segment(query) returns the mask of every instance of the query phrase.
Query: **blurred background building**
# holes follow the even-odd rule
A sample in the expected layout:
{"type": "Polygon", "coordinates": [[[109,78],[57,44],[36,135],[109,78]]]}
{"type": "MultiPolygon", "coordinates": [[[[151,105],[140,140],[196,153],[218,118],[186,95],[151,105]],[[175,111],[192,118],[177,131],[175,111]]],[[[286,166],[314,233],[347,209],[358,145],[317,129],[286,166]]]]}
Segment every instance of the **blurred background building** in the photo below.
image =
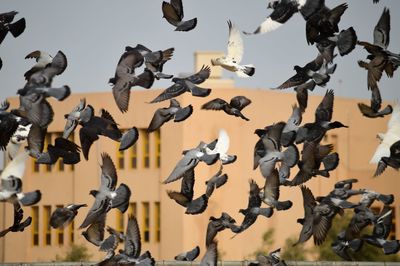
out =
{"type": "MultiPolygon", "coordinates": [[[[23,179],[24,191],[40,189],[43,197],[38,205],[24,209],[25,215],[33,216],[32,224],[21,233],[11,233],[0,239],[0,262],[29,262],[54,260],[56,255],[63,256],[72,243],[87,245],[92,256],[91,260],[100,260],[106,255],[84,239],[78,228],[94,200],[89,194],[90,189],[96,189],[100,183],[101,152],[110,153],[117,168],[119,181],[130,186],[132,194],[128,211],[124,214],[112,209],[107,216],[106,224],[120,231],[125,231],[128,214],[136,215],[141,230],[142,250],[150,250],[156,260],[172,260],[176,254],[199,245],[203,255],[205,250],[205,235],[209,216],[219,216],[223,210],[230,214],[240,223],[243,217],[238,210],[247,206],[249,186],[248,181],[253,178],[262,187],[264,180],[258,169],[252,171],[254,146],[257,140],[254,130],[279,121],[286,121],[291,114],[292,106],[296,101],[295,94],[291,89],[286,91],[272,91],[267,88],[253,89],[235,87],[233,80],[221,79],[221,68],[212,68],[211,78],[200,86],[214,89],[208,98],[200,98],[185,94],[177,98],[183,106],[192,104],[194,109],[192,116],[182,123],[168,122],[158,131],[148,134],[146,130],[155,110],[170,105],[167,101],[156,104],[147,104],[160,93],[160,89],[139,90],[132,89],[129,112],[121,114],[114,102],[111,92],[91,93],[74,93],[63,102],[51,102],[55,112],[55,119],[48,129],[46,143],[53,142],[55,138],[61,135],[65,124],[64,116],[83,98],[98,111],[103,107],[108,110],[122,129],[128,129],[135,125],[140,131],[140,138],[134,146],[122,152],[117,151],[120,144],[103,137],[92,146],[88,162],[83,159],[79,164],[72,166],[58,162],[54,166],[38,165],[30,159],[23,179]],[[223,170],[229,177],[227,184],[214,192],[204,213],[197,215],[186,215],[184,209],[167,197],[166,190],[180,190],[180,181],[165,185],[160,184],[170,173],[181,156],[182,150],[196,147],[200,141],[210,142],[217,138],[220,129],[225,129],[230,137],[230,154],[236,154],[238,158],[234,164],[226,165],[223,170]],[[250,122],[218,112],[201,110],[199,106],[217,96],[228,101],[236,95],[244,95],[253,101],[243,112],[250,122]],[[50,214],[59,206],[65,206],[71,203],[87,203],[89,207],[80,210],[72,225],[62,230],[55,230],[49,227],[50,214]]],[[[398,173],[390,168],[377,178],[372,177],[376,166],[368,163],[379,143],[376,137],[378,132],[385,132],[389,117],[373,119],[363,118],[356,105],[360,100],[335,97],[333,120],[340,121],[350,127],[329,131],[324,142],[333,144],[340,157],[339,167],[331,173],[330,178],[316,177],[305,184],[312,189],[315,196],[327,194],[340,179],[354,178],[360,179],[355,188],[367,188],[400,198],[398,173]]],[[[303,201],[299,187],[281,187],[280,200],[292,200],[294,206],[286,211],[275,212],[270,219],[261,217],[247,230],[233,238],[234,234],[227,230],[218,234],[220,260],[240,260],[252,257],[254,251],[262,245],[262,234],[272,227],[275,231],[274,247],[281,247],[287,238],[300,234],[301,225],[296,223],[297,218],[303,217],[303,201]]],[[[195,170],[195,197],[205,193],[205,181],[219,170],[219,165],[208,166],[200,163],[195,170]]],[[[12,224],[13,212],[11,204],[0,203],[0,230],[12,224]]],[[[307,109],[303,117],[303,122],[314,122],[314,112],[323,97],[310,95],[307,109]]],[[[220,52],[197,52],[195,56],[195,72],[203,65],[210,65],[210,58],[220,52]]],[[[396,199],[394,206],[394,225],[392,235],[399,239],[399,205],[396,199]]],[[[18,105],[18,98],[9,99],[13,106],[18,105]]],[[[79,145],[78,130],[73,140],[79,145]]],[[[327,90],[319,87],[315,90],[327,90]]]]}

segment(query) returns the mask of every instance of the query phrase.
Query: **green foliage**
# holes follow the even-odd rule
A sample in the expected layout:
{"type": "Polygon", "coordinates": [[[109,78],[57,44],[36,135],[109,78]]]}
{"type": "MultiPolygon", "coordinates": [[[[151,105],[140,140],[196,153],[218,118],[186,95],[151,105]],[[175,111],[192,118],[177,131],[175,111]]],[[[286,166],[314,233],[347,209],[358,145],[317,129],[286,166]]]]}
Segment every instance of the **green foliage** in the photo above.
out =
{"type": "Polygon", "coordinates": [[[307,255],[310,251],[306,248],[304,244],[297,244],[296,246],[292,246],[298,241],[298,237],[291,237],[287,239],[286,238],[285,244],[282,250],[281,258],[285,260],[300,261],[305,261],[307,257],[307,255]]]}
{"type": "Polygon", "coordinates": [[[260,254],[268,254],[272,251],[271,249],[274,242],[274,235],[275,231],[272,227],[262,234],[262,244],[260,248],[259,248],[250,255],[253,258],[260,254]]]}
{"type": "Polygon", "coordinates": [[[84,245],[72,244],[67,252],[66,251],[65,257],[60,257],[58,254],[56,257],[56,261],[72,262],[87,261],[90,259],[91,255],[88,251],[87,247],[84,245]]]}

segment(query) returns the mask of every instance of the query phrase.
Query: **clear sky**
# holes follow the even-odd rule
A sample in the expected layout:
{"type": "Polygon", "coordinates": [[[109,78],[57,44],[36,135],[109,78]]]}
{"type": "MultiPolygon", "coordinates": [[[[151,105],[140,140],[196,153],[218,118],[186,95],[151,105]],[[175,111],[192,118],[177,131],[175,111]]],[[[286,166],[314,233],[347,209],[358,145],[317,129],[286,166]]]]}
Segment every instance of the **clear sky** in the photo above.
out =
{"type": "MultiPolygon", "coordinates": [[[[198,50],[225,50],[228,36],[227,20],[232,20],[241,30],[252,31],[272,12],[266,8],[267,0],[183,0],[185,19],[198,18],[198,26],[190,32],[175,32],[174,27],[162,18],[161,1],[155,0],[123,0],[113,1],[105,0],[65,1],[43,0],[1,0],[1,12],[15,10],[19,12],[16,18],[25,17],[27,25],[24,33],[15,39],[9,34],[0,46],[0,56],[3,61],[3,67],[0,71],[1,88],[0,93],[1,99],[15,95],[16,90],[24,86],[23,74],[34,64],[34,60],[24,60],[25,55],[35,50],[44,50],[55,56],[58,50],[62,50],[68,58],[68,66],[65,72],[54,80],[53,86],[68,84],[74,92],[112,91],[107,79],[114,75],[116,65],[126,45],[134,46],[140,43],[154,50],[175,47],[174,58],[165,65],[164,72],[172,74],[193,72],[193,53],[198,50]]],[[[243,36],[245,49],[242,64],[253,64],[257,67],[255,75],[248,79],[241,79],[232,73],[224,71],[224,77],[235,79],[236,86],[250,88],[269,88],[277,86],[294,74],[293,65],[302,66],[316,57],[317,49],[313,46],[308,46],[305,37],[305,22],[299,13],[275,32],[254,36],[243,36]]],[[[400,0],[382,0],[377,4],[373,4],[371,0],[350,0],[348,9],[343,16],[339,25],[341,30],[353,26],[360,40],[373,41],[373,30],[385,6],[391,8],[391,32],[389,50],[400,53],[400,0]]],[[[338,56],[335,61],[338,66],[327,87],[334,89],[336,95],[369,99],[370,95],[367,90],[366,71],[357,66],[357,60],[366,59],[367,53],[358,46],[351,54],[344,57],[338,56]]],[[[384,75],[380,83],[383,100],[389,100],[400,97],[400,87],[399,72],[396,72],[394,78],[390,79],[384,75]]],[[[156,81],[153,87],[158,88],[169,86],[170,81],[156,81]]],[[[345,1],[327,0],[327,6],[333,7],[345,1]]],[[[325,88],[317,88],[315,93],[324,94],[325,88]]]]}

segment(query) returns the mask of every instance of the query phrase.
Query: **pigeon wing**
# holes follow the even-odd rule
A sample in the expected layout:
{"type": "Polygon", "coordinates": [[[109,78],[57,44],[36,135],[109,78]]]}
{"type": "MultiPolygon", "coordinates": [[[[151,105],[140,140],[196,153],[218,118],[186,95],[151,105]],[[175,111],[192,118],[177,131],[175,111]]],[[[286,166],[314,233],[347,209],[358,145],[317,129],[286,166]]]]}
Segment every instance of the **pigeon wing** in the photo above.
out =
{"type": "Polygon", "coordinates": [[[383,12],[376,26],[375,26],[373,35],[374,37],[374,45],[380,46],[381,48],[385,49],[388,47],[390,40],[390,13],[389,9],[385,8],[384,8],[383,12]]]}
{"type": "Polygon", "coordinates": [[[243,49],[244,51],[243,45],[243,41],[241,35],[241,33],[237,27],[230,21],[228,21],[229,33],[229,37],[227,49],[227,53],[226,57],[238,64],[241,62],[243,55],[243,49]]]}

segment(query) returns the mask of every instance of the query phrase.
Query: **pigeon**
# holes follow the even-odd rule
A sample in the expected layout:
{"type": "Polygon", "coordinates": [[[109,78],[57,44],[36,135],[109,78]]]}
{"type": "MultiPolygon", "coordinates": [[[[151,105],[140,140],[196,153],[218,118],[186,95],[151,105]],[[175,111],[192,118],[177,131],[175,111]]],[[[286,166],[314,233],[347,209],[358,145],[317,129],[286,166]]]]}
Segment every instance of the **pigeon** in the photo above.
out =
{"type": "Polygon", "coordinates": [[[73,142],[68,140],[61,137],[55,138],[55,145],[48,144],[47,148],[47,152],[40,154],[37,159],[35,163],[42,164],[55,164],[59,158],[62,158],[64,164],[77,164],[80,160],[80,147],[73,142]]]}
{"type": "Polygon", "coordinates": [[[130,263],[134,263],[134,265],[155,266],[155,261],[152,257],[150,252],[146,251],[145,253],[141,254],[141,239],[140,232],[137,220],[132,214],[128,218],[128,222],[126,232],[125,234],[122,234],[109,227],[107,229],[111,234],[119,236],[117,237],[124,241],[124,250],[119,250],[120,253],[109,259],[115,263],[110,265],[126,265],[130,263]]]}
{"type": "Polygon", "coordinates": [[[218,218],[212,216],[209,218],[209,222],[207,227],[206,236],[206,240],[205,242],[207,247],[213,243],[214,239],[218,232],[220,232],[226,229],[230,229],[233,230],[238,227],[235,224],[236,222],[228,213],[222,212],[220,217],[218,218]]]}
{"type": "Polygon", "coordinates": [[[199,246],[196,246],[196,247],[189,251],[181,253],[175,256],[174,259],[178,261],[193,261],[198,257],[200,253],[200,249],[199,246]]]}
{"type": "Polygon", "coordinates": [[[322,0],[278,0],[269,2],[267,6],[268,9],[273,9],[273,11],[260,25],[255,31],[251,33],[247,32],[243,32],[246,34],[264,34],[276,30],[289,20],[295,13],[300,12],[306,21],[312,14],[316,12],[323,7],[324,1],[322,0]]]}
{"type": "Polygon", "coordinates": [[[181,107],[179,102],[175,99],[170,99],[170,106],[168,107],[161,108],[157,109],[153,116],[153,117],[147,129],[147,133],[155,131],[160,128],[163,124],[173,119],[174,119],[174,122],[180,122],[185,120],[193,113],[193,109],[192,105],[189,105],[185,107],[181,107]]]}
{"type": "Polygon", "coordinates": [[[250,120],[241,113],[242,109],[249,105],[251,102],[251,100],[244,96],[236,96],[231,99],[229,103],[224,100],[220,98],[217,98],[210,101],[202,105],[201,109],[208,110],[223,110],[226,114],[236,116],[248,121],[250,120]]]}
{"type": "MultiPolygon", "coordinates": [[[[73,117],[68,115],[67,120],[66,128],[67,132],[72,132],[74,127],[76,127],[77,123],[71,123],[70,120],[77,119],[82,126],[79,131],[79,135],[81,144],[82,151],[85,159],[88,160],[90,148],[94,141],[98,140],[100,135],[105,136],[115,141],[120,142],[119,150],[123,150],[127,149],[136,143],[139,137],[139,133],[136,127],[133,127],[124,133],[122,133],[114,119],[109,112],[104,109],[100,109],[100,116],[93,116],[94,110],[92,106],[89,105],[81,112],[78,111],[78,115],[80,112],[80,118],[73,117]],[[85,112],[87,119],[80,119],[85,112]],[[67,127],[71,124],[71,128],[67,127]]],[[[64,129],[64,135],[67,135],[66,132],[64,129]]],[[[72,112],[74,113],[75,108],[72,112]]]]}
{"type": "Polygon", "coordinates": [[[106,213],[100,213],[96,218],[85,231],[82,232],[82,234],[86,240],[94,245],[99,247],[99,250],[103,252],[107,252],[106,256],[104,260],[105,261],[111,258],[115,255],[115,250],[119,243],[119,239],[117,235],[111,233],[107,238],[104,237],[105,231],[106,213]]]}
{"type": "Polygon", "coordinates": [[[218,258],[217,242],[215,241],[214,241],[208,245],[205,253],[200,262],[200,266],[217,266],[218,258]]]}
{"type": "Polygon", "coordinates": [[[400,140],[400,104],[398,101],[393,107],[393,111],[389,120],[386,133],[378,133],[378,137],[381,141],[371,159],[369,163],[374,164],[378,164],[382,157],[390,157],[390,148],[395,142],[400,140]]]}
{"type": "Polygon", "coordinates": [[[37,203],[41,200],[41,191],[37,190],[30,192],[22,192],[22,179],[25,168],[26,161],[28,157],[28,153],[26,151],[22,151],[10,162],[6,166],[2,172],[1,177],[0,202],[7,202],[11,203],[15,206],[16,204],[20,204],[24,206],[29,206],[33,205],[37,203]]]}
{"type": "Polygon", "coordinates": [[[273,212],[273,208],[269,207],[270,208],[261,208],[262,199],[260,197],[260,189],[257,184],[254,180],[249,180],[250,189],[248,201],[248,205],[246,209],[241,209],[238,211],[245,216],[240,226],[231,228],[232,231],[237,234],[242,232],[248,228],[255,223],[259,215],[264,216],[268,218],[272,216],[273,212]]]}
{"type": "Polygon", "coordinates": [[[221,129],[219,132],[219,136],[217,141],[214,145],[210,145],[210,144],[205,147],[205,152],[206,150],[207,155],[212,155],[210,156],[218,155],[218,156],[220,160],[223,165],[232,163],[236,161],[237,157],[236,155],[231,155],[227,154],[230,144],[230,140],[229,136],[225,130],[221,129]]]}
{"type": "Polygon", "coordinates": [[[0,16],[0,44],[2,43],[8,32],[12,32],[11,33],[15,39],[16,38],[24,32],[26,26],[26,22],[24,17],[15,22],[13,22],[14,18],[18,13],[19,12],[13,11],[9,11],[11,12],[1,13],[0,16]]]}
{"type": "Polygon", "coordinates": [[[109,79],[109,81],[113,86],[112,90],[115,101],[119,110],[123,113],[128,111],[130,95],[130,91],[133,86],[140,86],[147,89],[153,85],[154,79],[154,75],[152,71],[148,69],[144,69],[143,73],[138,75],[135,73],[135,69],[141,66],[144,62],[144,58],[137,49],[132,48],[128,46],[125,51],[121,56],[116,68],[115,75],[114,77],[109,79]]]}
{"type": "Polygon", "coordinates": [[[27,55],[24,59],[28,59],[35,58],[36,62],[36,63],[31,69],[26,72],[25,72],[24,76],[26,80],[29,80],[32,75],[37,72],[42,70],[50,64],[52,63],[53,58],[51,55],[44,51],[35,50],[27,55]]]}
{"type": "Polygon", "coordinates": [[[360,197],[359,204],[361,205],[369,208],[373,204],[375,200],[378,200],[385,204],[385,205],[389,205],[393,203],[394,201],[394,195],[392,194],[387,194],[389,195],[379,193],[379,192],[374,191],[366,189],[363,189],[363,193],[361,195],[361,199],[360,197]]]}
{"type": "Polygon", "coordinates": [[[385,170],[388,165],[396,170],[400,170],[400,140],[393,143],[390,147],[390,155],[389,157],[385,156],[382,156],[379,162],[376,170],[374,174],[374,177],[381,175],[385,170]]]}
{"type": "Polygon", "coordinates": [[[363,103],[358,103],[358,106],[362,114],[366,117],[371,118],[384,117],[384,116],[392,113],[393,109],[392,105],[387,105],[386,107],[381,110],[381,103],[382,101],[380,93],[378,86],[376,87],[371,89],[371,102],[370,106],[367,105],[363,103]]]}
{"type": "Polygon", "coordinates": [[[348,7],[347,2],[339,5],[332,9],[330,9],[327,7],[322,8],[313,14],[306,22],[306,38],[308,44],[313,44],[318,41],[327,37],[331,36],[338,31],[338,24],[342,15],[348,7]]]}
{"type": "Polygon", "coordinates": [[[301,85],[312,79],[317,85],[321,85],[325,84],[329,81],[330,77],[328,74],[322,74],[318,73],[324,62],[324,58],[320,54],[312,61],[307,64],[303,67],[297,65],[293,67],[296,72],[296,74],[283,83],[275,89],[286,89],[292,87],[301,85]]]}
{"type": "Polygon", "coordinates": [[[224,185],[227,181],[228,179],[228,175],[226,174],[222,174],[223,167],[222,163],[219,170],[215,175],[214,175],[207,181],[205,182],[206,186],[207,186],[205,195],[209,198],[210,198],[215,189],[217,189],[224,185]]]}
{"type": "Polygon", "coordinates": [[[282,146],[286,147],[293,143],[295,139],[296,135],[297,132],[302,121],[302,113],[301,108],[300,108],[295,104],[296,105],[292,105],[292,113],[290,117],[283,128],[281,135],[280,141],[282,146]]]}
{"type": "Polygon", "coordinates": [[[256,258],[256,263],[253,262],[249,263],[249,266],[287,266],[287,265],[284,260],[281,260],[280,257],[280,248],[276,249],[278,250],[271,251],[268,255],[258,254],[256,258]]]}
{"type": "Polygon", "coordinates": [[[144,58],[145,65],[147,69],[153,72],[154,76],[157,80],[162,79],[169,79],[173,77],[173,75],[169,75],[162,73],[164,64],[172,58],[174,50],[174,48],[170,48],[166,50],[164,50],[152,51],[143,45],[139,44],[137,46],[133,48],[128,46],[126,49],[127,50],[133,49],[139,52],[144,58]]]}
{"type": "Polygon", "coordinates": [[[304,113],[307,107],[308,103],[308,90],[313,91],[316,85],[316,83],[312,80],[298,86],[294,88],[294,90],[296,93],[296,98],[301,112],[304,113]]]}
{"type": "Polygon", "coordinates": [[[289,200],[285,201],[277,201],[279,200],[280,190],[279,188],[280,184],[279,178],[279,174],[277,169],[274,169],[274,170],[271,175],[266,177],[265,180],[265,184],[263,189],[260,193],[260,196],[263,202],[267,204],[269,206],[279,211],[280,210],[286,210],[292,207],[293,203],[289,200]]]}
{"type": "Polygon", "coordinates": [[[208,198],[205,193],[196,199],[193,199],[194,192],[193,189],[195,181],[194,168],[185,172],[182,179],[181,188],[180,192],[174,191],[167,191],[167,195],[172,199],[182,206],[186,208],[186,214],[193,214],[191,215],[198,214],[204,212],[207,207],[208,203],[208,198]]]}
{"type": "Polygon", "coordinates": [[[201,69],[196,73],[192,75],[185,78],[178,78],[176,77],[172,79],[173,85],[164,90],[161,94],[150,102],[153,103],[159,102],[173,98],[178,96],[186,92],[191,92],[192,95],[198,97],[206,97],[211,93],[211,89],[207,89],[195,86],[202,83],[209,78],[210,74],[210,67],[203,65],[201,69]]]}
{"type": "Polygon", "coordinates": [[[100,178],[100,185],[99,190],[91,190],[90,194],[95,197],[95,201],[81,225],[80,228],[85,228],[96,221],[99,217],[106,213],[112,208],[116,208],[123,212],[127,210],[129,203],[129,199],[131,195],[131,192],[128,186],[122,183],[117,189],[116,187],[118,179],[117,173],[113,162],[110,157],[106,152],[101,154],[103,165],[102,163],[101,168],[102,172],[100,178]]]}
{"type": "Polygon", "coordinates": [[[67,139],[72,133],[75,129],[79,123],[86,123],[90,121],[94,115],[94,110],[91,105],[86,106],[86,99],[82,98],[77,106],[75,106],[73,110],[68,114],[65,114],[64,117],[67,121],[63,132],[63,138],[67,139]]]}
{"type": "Polygon", "coordinates": [[[228,21],[229,33],[229,37],[227,50],[227,54],[223,57],[212,59],[211,58],[211,62],[213,66],[220,66],[228,71],[235,72],[239,77],[246,78],[253,76],[255,72],[255,67],[252,65],[239,65],[242,60],[244,50],[242,36],[241,38],[241,33],[237,27],[230,21],[228,21]]]}
{"type": "Polygon", "coordinates": [[[195,28],[197,24],[197,18],[195,18],[185,21],[183,20],[184,16],[182,1],[183,0],[170,0],[170,3],[163,1],[162,6],[163,17],[172,25],[176,27],[174,31],[189,31],[195,28]]]}
{"type": "Polygon", "coordinates": [[[82,207],[87,207],[87,204],[71,204],[67,206],[62,208],[57,208],[52,214],[50,218],[50,226],[53,228],[64,228],[70,224],[78,213],[78,210],[82,207]]]}

